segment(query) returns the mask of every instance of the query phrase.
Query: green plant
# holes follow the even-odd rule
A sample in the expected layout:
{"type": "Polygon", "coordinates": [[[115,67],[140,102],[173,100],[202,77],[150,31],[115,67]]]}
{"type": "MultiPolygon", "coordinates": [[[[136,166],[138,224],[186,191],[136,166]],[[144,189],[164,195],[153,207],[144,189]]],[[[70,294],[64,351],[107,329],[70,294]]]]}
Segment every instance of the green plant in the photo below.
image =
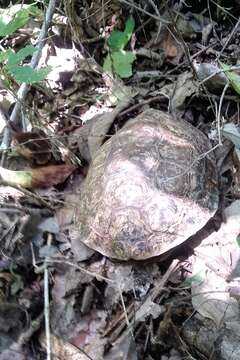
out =
{"type": "MultiPolygon", "coordinates": [[[[51,70],[50,68],[34,69],[27,65],[21,65],[22,62],[29,56],[33,54],[37,50],[32,46],[26,46],[20,50],[16,53],[11,49],[7,49],[0,52],[0,64],[2,64],[1,74],[3,75],[5,79],[8,78],[8,75],[12,76],[17,82],[22,83],[26,83],[31,84],[43,80],[51,70]]],[[[13,5],[9,8],[5,9],[0,9],[0,37],[5,37],[13,34],[17,30],[25,25],[28,21],[30,17],[34,15],[39,15],[39,9],[33,4],[29,5],[24,5],[20,7],[20,5],[13,5]]]]}
{"type": "Polygon", "coordinates": [[[109,51],[103,65],[104,71],[118,74],[122,78],[129,78],[132,74],[132,65],[136,58],[136,54],[132,51],[128,51],[124,50],[124,49],[128,43],[132,36],[135,24],[134,20],[131,15],[126,22],[124,31],[113,31],[109,37],[107,42],[109,51]]]}
{"type": "Polygon", "coordinates": [[[240,94],[240,75],[235,72],[231,70],[231,66],[225,64],[221,62],[220,63],[220,64],[231,86],[238,94],[239,96],[240,94]]]}

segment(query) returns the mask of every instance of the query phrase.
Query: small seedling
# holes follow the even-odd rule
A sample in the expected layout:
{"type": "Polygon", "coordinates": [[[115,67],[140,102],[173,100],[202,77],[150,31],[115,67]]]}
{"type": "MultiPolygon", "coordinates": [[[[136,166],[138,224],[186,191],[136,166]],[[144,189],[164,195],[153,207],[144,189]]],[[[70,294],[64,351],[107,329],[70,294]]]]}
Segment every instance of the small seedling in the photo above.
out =
{"type": "Polygon", "coordinates": [[[113,31],[109,37],[107,42],[109,51],[103,65],[104,71],[111,73],[115,73],[122,78],[129,78],[132,74],[132,65],[136,58],[136,54],[132,51],[128,51],[124,50],[124,49],[128,43],[132,36],[135,24],[134,20],[131,15],[126,22],[124,31],[113,31]]]}

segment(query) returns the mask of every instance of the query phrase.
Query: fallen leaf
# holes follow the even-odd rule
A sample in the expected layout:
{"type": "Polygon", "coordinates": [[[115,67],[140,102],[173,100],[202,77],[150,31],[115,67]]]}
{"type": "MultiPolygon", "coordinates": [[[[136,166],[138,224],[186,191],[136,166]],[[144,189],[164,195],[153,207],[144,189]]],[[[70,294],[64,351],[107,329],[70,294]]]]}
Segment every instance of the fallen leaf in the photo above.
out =
{"type": "Polygon", "coordinates": [[[183,55],[184,51],[180,41],[178,41],[177,36],[172,30],[171,32],[166,28],[164,28],[161,34],[160,39],[159,46],[164,52],[165,56],[169,59],[171,63],[176,64],[178,64],[183,55]]]}
{"type": "Polygon", "coordinates": [[[228,80],[224,72],[221,72],[221,69],[217,66],[213,64],[209,63],[200,63],[194,62],[193,64],[197,74],[199,80],[203,82],[207,89],[211,91],[216,91],[223,90],[228,81],[228,80]]]}
{"type": "Polygon", "coordinates": [[[9,185],[18,185],[22,187],[31,189],[33,188],[46,187],[50,187],[61,183],[65,181],[70,174],[76,169],[76,166],[72,164],[65,164],[63,165],[56,165],[41,167],[34,169],[20,171],[16,171],[10,170],[0,167],[0,175],[5,182],[9,185]]]}
{"type": "Polygon", "coordinates": [[[18,154],[29,160],[33,160],[37,165],[43,165],[47,164],[50,159],[52,155],[51,144],[46,135],[41,129],[35,128],[32,132],[27,132],[13,131],[13,138],[16,150],[18,154]]]}
{"type": "Polygon", "coordinates": [[[153,92],[152,96],[155,96],[160,94],[166,96],[167,98],[171,98],[172,108],[175,112],[183,109],[185,105],[187,98],[189,98],[193,95],[198,93],[198,86],[196,82],[194,80],[191,72],[183,72],[183,73],[179,75],[177,80],[175,83],[171,84],[164,85],[161,89],[154,92],[153,92]]]}
{"type": "Polygon", "coordinates": [[[68,177],[76,168],[76,166],[72,164],[64,164],[62,165],[54,165],[45,167],[41,167],[32,170],[32,186],[33,188],[42,187],[48,187],[59,184],[64,182],[68,177]]]}
{"type": "Polygon", "coordinates": [[[195,249],[197,255],[193,259],[193,271],[196,275],[199,271],[204,272],[201,283],[191,284],[192,290],[192,302],[195,309],[203,316],[213,320],[217,327],[223,325],[234,331],[237,327],[238,334],[240,329],[239,323],[240,315],[238,301],[232,297],[229,292],[230,287],[234,285],[238,278],[240,273],[239,260],[240,252],[237,240],[240,230],[240,201],[236,200],[225,210],[226,222],[221,225],[221,227],[217,233],[213,233],[208,237],[202,241],[201,245],[195,249]]]}

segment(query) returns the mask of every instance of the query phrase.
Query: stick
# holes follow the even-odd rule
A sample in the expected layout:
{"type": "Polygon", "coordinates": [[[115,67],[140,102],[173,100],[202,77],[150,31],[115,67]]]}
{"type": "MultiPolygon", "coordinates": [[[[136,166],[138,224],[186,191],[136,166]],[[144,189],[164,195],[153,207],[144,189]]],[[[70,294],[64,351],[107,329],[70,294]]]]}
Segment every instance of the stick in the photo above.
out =
{"type": "MultiPolygon", "coordinates": [[[[33,55],[30,64],[32,68],[36,68],[38,64],[44,46],[46,41],[48,29],[51,23],[53,15],[55,10],[56,4],[56,0],[50,0],[46,13],[45,19],[42,26],[37,42],[36,51],[33,55]]],[[[13,109],[10,119],[12,122],[17,123],[18,114],[21,110],[21,106],[24,101],[29,90],[29,85],[25,83],[22,83],[17,93],[17,101],[13,109]]],[[[3,149],[7,149],[10,145],[11,141],[11,134],[10,130],[7,126],[5,129],[1,146],[3,149]]],[[[25,126],[20,126],[23,128],[25,126]]]]}

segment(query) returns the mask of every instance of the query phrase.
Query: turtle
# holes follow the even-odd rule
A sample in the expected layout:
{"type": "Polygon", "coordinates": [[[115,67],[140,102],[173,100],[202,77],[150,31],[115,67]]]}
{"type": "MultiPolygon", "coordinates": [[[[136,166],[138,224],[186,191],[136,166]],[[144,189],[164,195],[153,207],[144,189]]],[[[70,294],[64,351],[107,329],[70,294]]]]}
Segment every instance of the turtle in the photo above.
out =
{"type": "Polygon", "coordinates": [[[75,223],[80,233],[81,241],[89,247],[110,258],[123,261],[132,260],[144,260],[161,255],[181,244],[201,229],[214,215],[218,209],[219,199],[218,174],[215,156],[209,139],[204,133],[183,119],[176,119],[168,113],[152,108],[148,108],[138,115],[127,121],[124,126],[101,146],[94,156],[83,184],[79,200],[75,212],[75,223]]]}

